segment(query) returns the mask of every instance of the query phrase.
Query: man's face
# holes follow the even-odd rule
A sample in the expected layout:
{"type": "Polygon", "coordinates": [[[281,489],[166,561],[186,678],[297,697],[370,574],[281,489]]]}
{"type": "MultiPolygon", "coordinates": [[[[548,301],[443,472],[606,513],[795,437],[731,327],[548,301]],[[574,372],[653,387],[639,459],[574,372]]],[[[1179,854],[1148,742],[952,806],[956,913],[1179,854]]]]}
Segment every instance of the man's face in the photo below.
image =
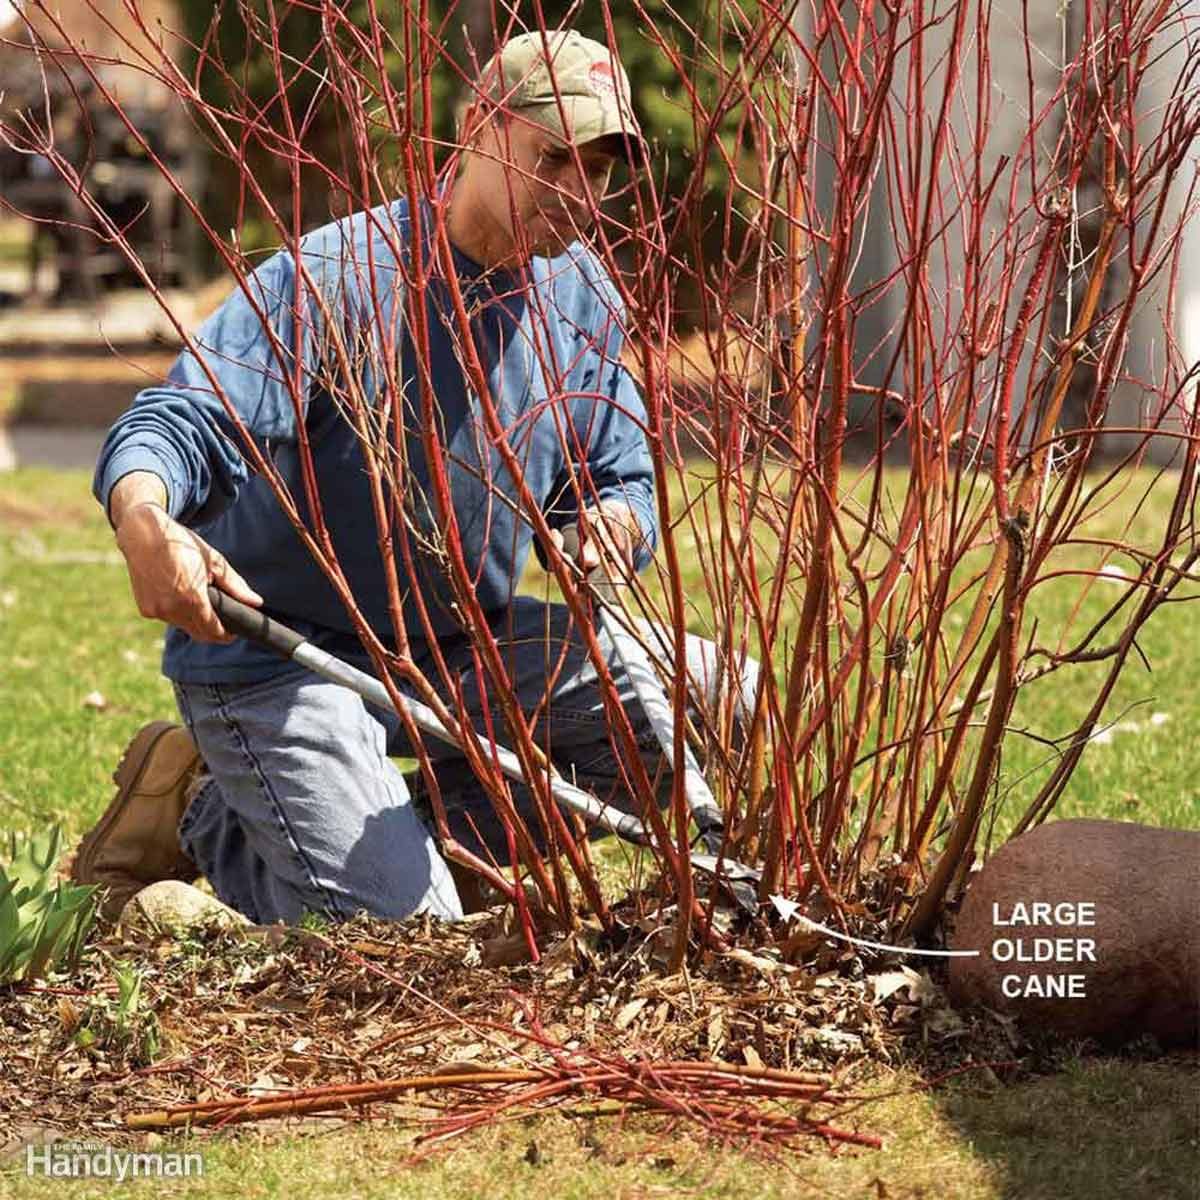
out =
{"type": "Polygon", "coordinates": [[[592,205],[599,205],[608,191],[615,155],[604,140],[578,145],[578,167],[574,151],[551,132],[514,114],[506,120],[492,119],[483,131],[472,169],[477,170],[480,202],[487,206],[491,219],[510,235],[515,245],[525,244],[532,254],[553,256],[590,229],[592,205]]]}

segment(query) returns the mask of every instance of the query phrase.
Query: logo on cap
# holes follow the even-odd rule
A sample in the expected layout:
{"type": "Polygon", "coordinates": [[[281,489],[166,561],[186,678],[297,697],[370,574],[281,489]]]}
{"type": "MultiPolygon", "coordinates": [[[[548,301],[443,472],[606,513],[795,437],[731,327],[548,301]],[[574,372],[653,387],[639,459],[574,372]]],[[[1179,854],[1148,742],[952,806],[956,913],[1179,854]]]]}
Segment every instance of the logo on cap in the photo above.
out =
{"type": "Polygon", "coordinates": [[[591,89],[598,97],[607,95],[616,97],[616,84],[611,64],[604,60],[597,60],[590,65],[588,71],[588,82],[591,89]]]}

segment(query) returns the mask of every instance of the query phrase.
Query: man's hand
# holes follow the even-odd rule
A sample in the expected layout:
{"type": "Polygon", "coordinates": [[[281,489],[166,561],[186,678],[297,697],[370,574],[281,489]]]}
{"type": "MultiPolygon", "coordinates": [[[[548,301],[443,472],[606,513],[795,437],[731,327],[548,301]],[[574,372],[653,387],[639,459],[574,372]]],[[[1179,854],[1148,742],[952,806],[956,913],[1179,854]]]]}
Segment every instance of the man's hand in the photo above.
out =
{"type": "Polygon", "coordinates": [[[208,600],[207,587],[210,582],[233,597],[257,608],[263,600],[218,552],[197,535],[171,518],[166,509],[166,489],[159,477],[146,472],[134,472],[120,479],[110,496],[109,514],[116,533],[117,544],[125,558],[135,601],[142,616],[164,621],[181,629],[197,641],[227,643],[234,640],[221,625],[208,600]]]}
{"type": "Polygon", "coordinates": [[[604,569],[604,573],[619,578],[632,569],[634,547],[642,534],[636,516],[628,506],[618,501],[608,500],[586,510],[579,524],[561,531],[552,529],[551,536],[558,550],[573,561],[586,576],[599,569],[604,569]]]}

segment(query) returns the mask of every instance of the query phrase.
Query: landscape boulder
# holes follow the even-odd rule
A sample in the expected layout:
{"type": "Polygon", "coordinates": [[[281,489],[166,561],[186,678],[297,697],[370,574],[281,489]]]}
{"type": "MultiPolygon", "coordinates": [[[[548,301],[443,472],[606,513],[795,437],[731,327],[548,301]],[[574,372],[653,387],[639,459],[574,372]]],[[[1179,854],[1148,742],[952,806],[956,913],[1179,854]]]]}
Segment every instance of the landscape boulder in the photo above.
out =
{"type": "Polygon", "coordinates": [[[163,935],[176,935],[214,924],[227,929],[249,927],[247,918],[208,893],[179,880],[162,880],[141,889],[126,903],[119,916],[119,926],[126,934],[163,935]]]}
{"type": "Polygon", "coordinates": [[[1196,1044],[1200,1038],[1200,833],[1112,821],[1080,819],[1055,821],[1033,829],[1002,846],[976,874],[966,893],[951,941],[952,950],[980,950],[979,956],[950,959],[950,997],[957,1004],[977,1003],[1063,1035],[1121,1042],[1150,1033],[1163,1044],[1196,1044]]]}

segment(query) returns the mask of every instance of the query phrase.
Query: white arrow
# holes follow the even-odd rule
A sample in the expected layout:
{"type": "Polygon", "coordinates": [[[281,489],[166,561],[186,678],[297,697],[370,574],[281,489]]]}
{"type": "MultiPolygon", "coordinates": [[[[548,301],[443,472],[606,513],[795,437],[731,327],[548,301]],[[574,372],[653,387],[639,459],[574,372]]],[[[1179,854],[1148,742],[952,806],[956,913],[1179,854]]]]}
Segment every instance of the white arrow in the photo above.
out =
{"type": "Polygon", "coordinates": [[[977,950],[937,950],[895,946],[858,938],[835,931],[822,924],[811,919],[802,914],[797,903],[779,895],[772,895],[771,900],[780,916],[786,921],[797,920],[805,927],[828,937],[866,948],[885,951],[903,955],[911,955],[941,957],[964,957],[979,956],[981,952],[977,950]]]}

